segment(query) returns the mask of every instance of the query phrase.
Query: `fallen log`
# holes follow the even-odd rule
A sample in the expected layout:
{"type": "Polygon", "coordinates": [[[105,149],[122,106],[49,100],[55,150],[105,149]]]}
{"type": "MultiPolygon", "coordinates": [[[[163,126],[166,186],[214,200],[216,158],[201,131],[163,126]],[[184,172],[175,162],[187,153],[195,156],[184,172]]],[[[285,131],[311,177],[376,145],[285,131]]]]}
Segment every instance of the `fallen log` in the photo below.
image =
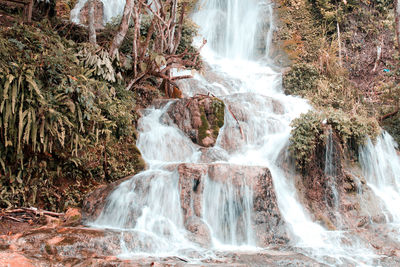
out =
{"type": "Polygon", "coordinates": [[[59,218],[65,214],[63,213],[58,213],[39,209],[30,207],[32,208],[20,208],[9,210],[4,210],[0,211],[0,220],[4,220],[6,219],[18,222],[29,222],[38,220],[42,217],[44,216],[48,216],[56,218],[59,218]]]}

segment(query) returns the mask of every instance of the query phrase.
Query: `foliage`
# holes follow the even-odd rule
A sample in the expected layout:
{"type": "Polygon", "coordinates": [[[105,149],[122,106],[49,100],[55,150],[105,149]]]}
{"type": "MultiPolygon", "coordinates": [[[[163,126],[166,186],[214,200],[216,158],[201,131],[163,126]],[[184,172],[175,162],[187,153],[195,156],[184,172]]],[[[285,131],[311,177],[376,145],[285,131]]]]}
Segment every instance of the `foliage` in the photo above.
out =
{"type": "Polygon", "coordinates": [[[335,22],[340,21],[342,14],[350,11],[359,5],[361,1],[357,0],[349,0],[345,1],[337,0],[316,0],[314,1],[310,1],[312,5],[314,13],[318,16],[328,24],[335,22]]]}
{"type": "Polygon", "coordinates": [[[92,74],[97,77],[101,78],[109,82],[114,83],[118,80],[115,78],[123,79],[120,73],[116,74],[111,58],[109,55],[108,51],[101,48],[94,47],[89,44],[86,44],[81,47],[79,51],[76,55],[79,60],[83,62],[84,66],[89,69],[89,72],[85,73],[86,77],[92,74]]]}
{"type": "Polygon", "coordinates": [[[303,114],[292,122],[292,126],[293,128],[291,133],[290,144],[289,150],[296,161],[296,165],[299,170],[305,170],[308,165],[311,161],[313,157],[312,157],[320,138],[322,137],[323,131],[321,124],[322,124],[322,117],[319,113],[315,112],[307,112],[309,113],[303,114]]]}
{"type": "MultiPolygon", "coordinates": [[[[343,1],[327,0],[305,1],[281,0],[278,8],[281,21],[275,39],[290,61],[284,63],[293,67],[283,75],[283,85],[286,93],[299,95],[308,99],[316,111],[311,115],[304,115],[293,123],[291,150],[299,169],[306,171],[310,162],[323,148],[324,140],[323,133],[327,127],[333,128],[347,152],[356,156],[357,146],[363,143],[366,136],[375,137],[379,131],[378,120],[384,128],[397,136],[399,132],[397,125],[400,115],[397,111],[399,106],[398,68],[399,60],[395,51],[392,7],[392,1],[343,1]],[[378,45],[382,47],[382,57],[376,62],[378,45]],[[389,114],[390,116],[383,121],[379,120],[389,114]],[[339,25],[340,35],[337,30],[339,25]]],[[[285,58],[278,54],[279,58],[285,58]]]]}
{"type": "Polygon", "coordinates": [[[93,70],[82,67],[77,56],[79,48],[71,41],[64,40],[47,28],[42,29],[28,26],[17,26],[11,29],[4,28],[0,30],[0,93],[2,97],[0,105],[0,181],[1,185],[0,200],[0,207],[39,205],[47,209],[62,210],[69,205],[78,205],[83,197],[78,192],[85,191],[97,179],[116,179],[135,172],[144,167],[139,152],[134,145],[134,123],[136,119],[134,111],[134,95],[117,85],[113,85],[92,75],[93,70]],[[120,168],[124,160],[120,155],[123,141],[131,142],[125,152],[131,154],[126,168],[120,168]]]}
{"type": "Polygon", "coordinates": [[[326,138],[324,133],[326,128],[331,127],[332,129],[340,139],[342,146],[347,147],[355,156],[359,146],[365,144],[367,137],[369,137],[374,140],[379,135],[380,131],[379,125],[375,119],[365,119],[364,117],[355,115],[349,115],[340,110],[334,109],[328,109],[323,112],[309,111],[307,114],[303,114],[292,122],[292,128],[289,150],[296,161],[296,165],[299,170],[307,171],[309,165],[314,159],[317,146],[322,144],[326,138]]]}
{"type": "Polygon", "coordinates": [[[311,92],[315,91],[317,83],[317,79],[318,79],[320,75],[317,69],[312,65],[304,63],[298,63],[293,65],[289,71],[283,76],[283,84],[286,94],[292,94],[304,96],[307,92],[311,92]]]}

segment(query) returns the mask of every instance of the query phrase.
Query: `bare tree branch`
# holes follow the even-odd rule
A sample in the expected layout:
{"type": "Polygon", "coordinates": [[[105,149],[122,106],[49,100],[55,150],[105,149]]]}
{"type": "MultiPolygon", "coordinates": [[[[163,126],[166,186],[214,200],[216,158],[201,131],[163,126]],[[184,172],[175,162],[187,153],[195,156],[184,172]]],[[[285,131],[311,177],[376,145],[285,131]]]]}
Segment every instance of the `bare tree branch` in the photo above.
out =
{"type": "Polygon", "coordinates": [[[96,40],[96,32],[94,24],[95,15],[94,17],[95,9],[95,5],[94,0],[89,0],[89,5],[88,20],[89,38],[89,42],[94,45],[96,45],[97,41],[96,40]]]}
{"type": "Polygon", "coordinates": [[[124,9],[122,20],[118,31],[114,37],[113,41],[111,45],[109,55],[110,53],[111,58],[115,58],[116,54],[124,39],[129,27],[129,24],[130,18],[132,14],[132,10],[135,4],[135,0],[126,0],[126,3],[124,9]]]}

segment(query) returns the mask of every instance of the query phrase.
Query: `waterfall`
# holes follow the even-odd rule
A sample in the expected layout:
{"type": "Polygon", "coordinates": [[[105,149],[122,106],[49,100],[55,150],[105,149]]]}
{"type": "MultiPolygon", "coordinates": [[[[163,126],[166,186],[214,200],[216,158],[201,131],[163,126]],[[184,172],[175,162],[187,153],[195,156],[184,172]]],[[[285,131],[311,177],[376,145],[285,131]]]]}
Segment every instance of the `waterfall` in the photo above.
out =
{"type": "Polygon", "coordinates": [[[328,186],[329,190],[326,194],[331,194],[333,199],[333,203],[328,203],[328,205],[332,206],[335,210],[336,214],[339,215],[338,209],[339,207],[339,197],[338,192],[336,186],[337,186],[336,182],[337,174],[336,158],[335,160],[336,149],[334,145],[332,128],[329,128],[329,133],[326,141],[325,158],[325,164],[324,173],[328,180],[328,186]]]}
{"type": "MultiPolygon", "coordinates": [[[[372,265],[377,257],[366,244],[353,235],[344,231],[329,231],[312,220],[311,216],[299,200],[295,184],[295,171],[285,162],[291,129],[290,123],[302,113],[306,112],[311,108],[305,99],[283,94],[281,86],[281,74],[268,58],[274,29],[273,9],[271,0],[200,0],[192,19],[199,25],[200,35],[209,41],[202,51],[202,57],[206,66],[204,75],[197,74],[189,81],[182,81],[180,85],[185,96],[193,96],[199,93],[210,93],[222,99],[229,108],[225,113],[225,125],[221,130],[215,147],[210,149],[215,157],[208,162],[201,161],[203,150],[196,145],[181,131],[169,123],[166,113],[173,100],[161,107],[144,110],[138,126],[139,136],[137,144],[149,169],[120,185],[109,197],[103,212],[92,225],[98,227],[115,229],[123,233],[121,239],[127,253],[146,253],[160,255],[182,255],[190,258],[211,255],[211,251],[227,248],[234,249],[246,248],[257,249],[257,237],[254,232],[253,199],[253,190],[246,178],[237,184],[228,179],[221,181],[203,174],[204,187],[201,219],[210,230],[212,242],[211,248],[204,249],[190,239],[186,230],[180,201],[179,174],[176,170],[177,164],[186,163],[207,165],[215,163],[231,166],[261,166],[270,169],[280,212],[285,221],[291,246],[321,262],[331,265],[347,264],[360,266],[372,265]],[[127,242],[127,235],[133,235],[135,241],[127,242]]],[[[375,146],[371,142],[360,151],[369,186],[380,196],[387,212],[396,220],[400,219],[400,212],[396,206],[400,199],[399,186],[400,165],[398,161],[390,161],[391,157],[398,159],[390,135],[384,134],[375,146]]],[[[336,175],[333,163],[334,146],[331,133],[327,139],[325,173],[333,179],[336,175]]],[[[104,0],[105,5],[124,2],[104,0]]],[[[338,206],[336,194],[334,206],[338,206]]]]}
{"type": "Polygon", "coordinates": [[[213,181],[210,179],[206,179],[204,198],[203,214],[205,214],[205,221],[207,221],[213,231],[212,234],[215,238],[215,242],[217,242],[217,246],[223,246],[225,243],[233,246],[246,245],[255,246],[255,242],[251,225],[251,212],[253,204],[253,198],[251,189],[242,180],[242,185],[238,187],[239,188],[231,186],[232,180],[224,184],[213,181]]]}
{"type": "Polygon", "coordinates": [[[364,175],[367,181],[368,185],[379,198],[381,201],[381,208],[386,217],[387,221],[400,225],[400,159],[396,149],[398,147],[394,140],[387,132],[383,132],[381,136],[378,137],[374,145],[371,140],[368,140],[366,145],[360,148],[360,161],[363,169],[364,175]]]}

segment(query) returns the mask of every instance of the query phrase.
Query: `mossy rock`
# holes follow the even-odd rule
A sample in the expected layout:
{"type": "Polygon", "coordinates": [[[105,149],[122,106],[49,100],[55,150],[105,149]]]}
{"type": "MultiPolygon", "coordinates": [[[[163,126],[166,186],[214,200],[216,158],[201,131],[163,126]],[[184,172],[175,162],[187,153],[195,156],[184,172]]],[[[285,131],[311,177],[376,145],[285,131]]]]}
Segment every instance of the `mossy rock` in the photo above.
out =
{"type": "Polygon", "coordinates": [[[225,109],[225,105],[223,101],[215,97],[207,96],[198,96],[190,98],[182,99],[178,100],[172,105],[168,111],[169,116],[173,121],[184,133],[188,135],[194,143],[204,147],[209,147],[214,145],[218,137],[220,129],[223,127],[224,123],[225,109]]]}

